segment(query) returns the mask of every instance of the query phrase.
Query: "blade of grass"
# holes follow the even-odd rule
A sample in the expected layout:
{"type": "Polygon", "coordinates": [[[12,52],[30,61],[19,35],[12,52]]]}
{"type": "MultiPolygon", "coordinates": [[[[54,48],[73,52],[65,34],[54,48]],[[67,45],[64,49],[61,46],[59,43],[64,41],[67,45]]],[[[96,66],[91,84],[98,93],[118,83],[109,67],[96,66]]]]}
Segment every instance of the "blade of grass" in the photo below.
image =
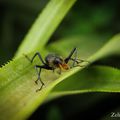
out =
{"type": "Polygon", "coordinates": [[[94,92],[120,92],[120,86],[119,88],[120,80],[120,70],[111,67],[103,66],[95,66],[93,67],[89,67],[88,69],[84,69],[83,71],[78,72],[57,85],[55,87],[51,92],[49,95],[47,100],[49,100],[66,95],[79,94],[79,93],[94,92]]]}
{"type": "Polygon", "coordinates": [[[119,34],[115,36],[106,44],[98,51],[92,56],[88,59],[91,61],[95,61],[99,59],[103,59],[102,58],[114,55],[120,55],[120,34],[119,34]]]}
{"type": "Polygon", "coordinates": [[[69,10],[73,5],[74,4],[76,0],[51,0],[48,5],[44,8],[43,12],[39,15],[32,27],[29,31],[29,32],[24,39],[17,52],[16,53],[15,57],[18,57],[24,53],[29,53],[36,50],[41,50],[45,45],[49,39],[50,37],[53,33],[62,20],[69,10]]]}

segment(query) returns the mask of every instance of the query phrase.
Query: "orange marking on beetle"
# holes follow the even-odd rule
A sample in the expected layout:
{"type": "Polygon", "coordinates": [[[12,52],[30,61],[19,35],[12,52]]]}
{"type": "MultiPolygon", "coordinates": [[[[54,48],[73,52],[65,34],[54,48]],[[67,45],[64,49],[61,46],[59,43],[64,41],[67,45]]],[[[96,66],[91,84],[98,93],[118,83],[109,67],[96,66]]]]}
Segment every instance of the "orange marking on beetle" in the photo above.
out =
{"type": "Polygon", "coordinates": [[[69,65],[64,63],[65,64],[59,64],[59,68],[63,70],[67,70],[70,69],[69,65]]]}

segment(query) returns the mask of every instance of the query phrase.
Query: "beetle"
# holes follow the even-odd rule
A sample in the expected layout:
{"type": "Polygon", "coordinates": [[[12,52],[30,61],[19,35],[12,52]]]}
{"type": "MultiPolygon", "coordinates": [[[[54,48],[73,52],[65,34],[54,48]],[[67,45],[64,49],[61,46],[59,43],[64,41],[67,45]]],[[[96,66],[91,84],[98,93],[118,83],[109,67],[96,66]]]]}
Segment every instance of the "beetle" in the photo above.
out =
{"type": "Polygon", "coordinates": [[[77,58],[77,48],[73,48],[69,55],[64,59],[62,57],[55,54],[48,54],[45,58],[45,60],[43,60],[41,54],[38,52],[37,51],[31,59],[26,55],[25,56],[31,63],[33,62],[36,56],[38,56],[43,65],[36,65],[34,66],[38,76],[37,81],[36,79],[35,83],[38,84],[39,79],[42,85],[41,86],[37,91],[41,90],[45,84],[44,83],[41,79],[40,76],[42,68],[43,69],[49,70],[53,70],[53,71],[57,68],[61,69],[60,70],[59,74],[61,74],[62,69],[63,70],[67,70],[74,67],[79,66],[80,66],[79,63],[83,62],[87,62],[89,61],[82,60],[77,58]],[[71,67],[68,65],[69,60],[70,61],[73,61],[73,63],[71,67]],[[72,57],[74,53],[74,58],[72,58],[72,57]],[[77,65],[74,64],[76,63],[77,65]]]}

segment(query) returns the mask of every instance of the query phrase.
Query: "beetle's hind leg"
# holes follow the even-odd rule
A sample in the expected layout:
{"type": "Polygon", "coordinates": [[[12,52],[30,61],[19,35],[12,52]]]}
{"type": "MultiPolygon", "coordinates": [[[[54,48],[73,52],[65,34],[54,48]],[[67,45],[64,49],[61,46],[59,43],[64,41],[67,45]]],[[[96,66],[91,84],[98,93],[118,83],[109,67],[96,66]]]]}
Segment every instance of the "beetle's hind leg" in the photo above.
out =
{"type": "Polygon", "coordinates": [[[64,59],[66,60],[64,60],[66,64],[71,60],[72,62],[73,60],[73,63],[71,67],[71,68],[79,66],[80,67],[84,67],[84,65],[80,65],[80,63],[85,62],[89,63],[91,62],[84,60],[76,58],[78,57],[77,54],[77,48],[74,48],[70,53],[67,58],[64,59]],[[72,57],[74,54],[74,58],[72,57]]]}

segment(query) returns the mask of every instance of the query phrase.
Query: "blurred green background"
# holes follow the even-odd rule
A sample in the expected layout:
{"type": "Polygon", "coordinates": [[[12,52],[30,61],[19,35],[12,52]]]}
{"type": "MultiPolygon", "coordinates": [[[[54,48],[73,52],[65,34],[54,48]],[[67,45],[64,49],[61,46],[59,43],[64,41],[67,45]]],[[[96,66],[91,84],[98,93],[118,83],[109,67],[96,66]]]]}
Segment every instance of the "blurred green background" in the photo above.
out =
{"type": "MultiPolygon", "coordinates": [[[[59,26],[58,28],[52,36],[48,44],[53,41],[69,36],[85,35],[84,36],[90,35],[103,37],[106,41],[107,40],[117,33],[120,33],[120,0],[97,0],[99,1],[91,0],[78,0],[74,6],[59,26]]],[[[119,110],[120,113],[120,102],[119,104],[120,99],[119,94],[101,93],[92,93],[88,94],[85,94],[70,96],[63,97],[50,102],[40,107],[28,120],[38,120],[41,118],[42,120],[46,119],[47,120],[70,120],[77,119],[77,117],[87,119],[87,116],[93,120],[102,120],[106,115],[110,115],[112,111],[119,110]]],[[[1,17],[0,22],[0,64],[1,65],[5,63],[12,58],[19,45],[39,13],[45,6],[49,0],[35,0],[37,1],[31,0],[0,0],[0,13],[1,17]]],[[[97,62],[96,64],[106,64],[114,66],[120,67],[120,57],[116,56],[115,57],[109,58],[105,60],[97,62]]]]}

